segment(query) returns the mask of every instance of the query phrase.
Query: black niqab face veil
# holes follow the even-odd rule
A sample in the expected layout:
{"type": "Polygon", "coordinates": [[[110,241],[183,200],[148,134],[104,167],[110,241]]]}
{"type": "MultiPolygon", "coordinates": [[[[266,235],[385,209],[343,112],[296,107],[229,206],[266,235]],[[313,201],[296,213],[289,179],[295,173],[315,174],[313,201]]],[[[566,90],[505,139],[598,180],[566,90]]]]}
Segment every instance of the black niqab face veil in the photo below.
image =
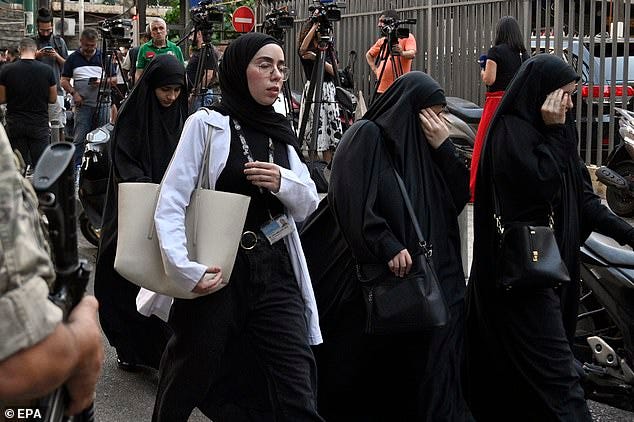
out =
{"type": "Polygon", "coordinates": [[[524,62],[511,82],[489,126],[493,127],[499,116],[506,114],[513,114],[530,123],[537,128],[544,128],[544,123],[541,117],[541,107],[548,95],[557,89],[573,81],[578,81],[579,77],[572,67],[559,58],[549,54],[539,54],[524,62]]]}
{"type": "Polygon", "coordinates": [[[224,52],[219,68],[219,81],[222,94],[222,100],[220,106],[212,107],[226,114],[230,114],[244,124],[251,126],[270,137],[291,145],[297,149],[298,145],[297,138],[288,121],[284,116],[276,112],[272,106],[264,106],[256,102],[252,97],[249,91],[246,71],[249,64],[253,58],[262,47],[269,44],[281,45],[274,37],[260,33],[247,33],[232,42],[224,52]]]}
{"type": "Polygon", "coordinates": [[[444,92],[438,83],[428,75],[419,71],[412,71],[398,78],[381,96],[378,100],[374,102],[363,118],[374,121],[381,129],[386,139],[388,150],[392,155],[398,170],[405,170],[407,157],[413,154],[417,156],[428,155],[428,144],[420,125],[418,114],[422,109],[437,105],[446,105],[444,92]]]}

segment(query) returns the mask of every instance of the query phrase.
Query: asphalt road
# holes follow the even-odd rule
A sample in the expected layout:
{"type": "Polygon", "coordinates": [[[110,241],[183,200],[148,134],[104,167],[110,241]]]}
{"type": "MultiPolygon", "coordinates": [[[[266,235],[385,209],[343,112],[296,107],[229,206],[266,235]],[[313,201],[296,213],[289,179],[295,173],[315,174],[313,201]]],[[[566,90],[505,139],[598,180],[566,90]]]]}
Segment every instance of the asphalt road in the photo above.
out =
{"type": "MultiPolygon", "coordinates": [[[[96,407],[96,421],[101,422],[135,422],[150,421],[153,407],[158,376],[155,370],[145,369],[135,373],[124,372],[117,368],[115,350],[107,344],[107,340],[104,335],[104,340],[106,356],[102,375],[97,386],[96,407]]],[[[594,421],[605,422],[629,422],[634,421],[634,412],[628,412],[599,403],[589,402],[594,421]]],[[[94,265],[96,254],[96,248],[87,242],[80,233],[79,237],[80,255],[94,265]]],[[[206,421],[209,420],[196,409],[189,420],[194,421],[206,421]]],[[[92,295],[93,283],[92,275],[88,290],[92,295]]],[[[468,234],[471,236],[471,229],[468,234]]],[[[634,224],[634,220],[629,222],[634,224]]]]}

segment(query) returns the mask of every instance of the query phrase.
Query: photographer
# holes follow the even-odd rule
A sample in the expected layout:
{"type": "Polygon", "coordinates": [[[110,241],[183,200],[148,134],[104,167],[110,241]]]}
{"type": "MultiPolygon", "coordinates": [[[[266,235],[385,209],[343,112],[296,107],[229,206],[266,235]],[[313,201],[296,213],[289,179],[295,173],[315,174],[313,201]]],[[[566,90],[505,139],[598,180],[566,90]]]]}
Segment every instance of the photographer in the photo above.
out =
{"type": "Polygon", "coordinates": [[[94,398],[95,387],[101,368],[103,357],[101,334],[96,317],[97,303],[93,296],[84,298],[70,315],[67,323],[61,323],[62,311],[48,299],[48,286],[55,276],[37,211],[37,200],[31,187],[18,172],[15,159],[5,134],[0,129],[0,198],[0,255],[0,360],[0,407],[44,396],[63,384],[67,387],[71,400],[68,414],[76,414],[90,405],[94,398]]]}
{"type": "Polygon", "coordinates": [[[313,70],[318,58],[320,37],[324,35],[320,33],[320,26],[324,24],[321,20],[326,19],[321,10],[317,8],[304,24],[298,38],[298,53],[307,80],[304,88],[300,110],[300,115],[303,119],[305,107],[310,107],[307,130],[304,138],[309,141],[312,137],[312,125],[314,108],[318,106],[319,114],[319,120],[317,144],[317,151],[311,151],[311,160],[317,160],[316,152],[322,152],[323,161],[330,162],[343,132],[341,123],[339,106],[336,100],[336,90],[334,82],[337,63],[336,54],[329,49],[332,54],[326,54],[321,98],[308,98],[309,88],[313,74],[313,70]]]}
{"type": "MultiPolygon", "coordinates": [[[[386,41],[387,36],[396,38],[395,34],[385,34],[388,26],[393,25],[399,21],[398,13],[394,10],[384,10],[378,20],[378,26],[380,33],[384,35],[376,41],[374,45],[366,52],[366,59],[373,73],[376,75],[377,79],[381,76],[380,82],[376,92],[381,95],[393,82],[400,75],[410,72],[411,68],[412,62],[416,55],[416,41],[413,35],[410,33],[407,38],[398,38],[398,42],[388,47],[390,51],[383,57],[378,57],[382,47],[386,41]],[[393,68],[396,62],[397,69],[393,68]],[[390,59],[390,55],[394,60],[394,62],[390,59]],[[383,68],[385,68],[382,75],[381,74],[383,68]]],[[[397,29],[394,28],[387,32],[392,32],[397,29]]]]}
{"type": "Polygon", "coordinates": [[[218,54],[215,47],[210,43],[205,46],[204,39],[202,31],[195,31],[194,37],[190,52],[190,57],[186,67],[187,78],[188,82],[188,89],[190,93],[189,99],[190,111],[194,112],[203,106],[211,106],[214,101],[214,95],[213,86],[217,79],[216,74],[218,63],[218,54]],[[203,59],[202,68],[198,69],[203,59]],[[197,75],[200,70],[201,73],[197,79],[197,75]],[[205,52],[204,59],[201,53],[205,52]],[[198,83],[195,87],[196,81],[198,83]]]}

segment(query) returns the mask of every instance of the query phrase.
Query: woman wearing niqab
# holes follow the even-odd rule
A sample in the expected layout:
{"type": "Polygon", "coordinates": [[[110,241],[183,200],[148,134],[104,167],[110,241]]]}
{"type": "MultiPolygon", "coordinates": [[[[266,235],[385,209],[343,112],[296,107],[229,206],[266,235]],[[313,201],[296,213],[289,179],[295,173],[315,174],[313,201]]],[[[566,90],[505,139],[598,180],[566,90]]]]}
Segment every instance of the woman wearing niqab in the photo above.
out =
{"type": "Polygon", "coordinates": [[[579,78],[571,67],[555,56],[544,54],[526,60],[510,85],[491,123],[480,163],[474,207],[474,255],[467,297],[466,360],[466,394],[470,408],[476,420],[591,421],[572,352],[578,305],[579,283],[579,247],[593,229],[623,243],[633,243],[634,229],[610,212],[593,192],[588,172],[577,151],[577,133],[571,117],[572,96],[579,78]],[[554,231],[561,255],[572,281],[562,287],[507,292],[495,286],[499,269],[499,243],[493,215],[492,179],[495,185],[503,220],[507,222],[547,222],[552,208],[554,218],[554,231]]]}
{"type": "Polygon", "coordinates": [[[462,352],[463,303],[465,288],[460,252],[460,241],[457,217],[469,199],[468,171],[457,155],[446,128],[438,114],[445,103],[444,91],[432,78],[421,72],[410,72],[396,80],[384,94],[373,104],[364,117],[346,132],[334,159],[328,199],[343,234],[359,267],[377,264],[402,275],[405,269],[403,257],[418,250],[416,236],[390,163],[402,177],[424,236],[433,246],[433,262],[452,317],[446,326],[412,334],[365,335],[359,358],[366,365],[361,370],[366,378],[358,384],[364,389],[364,404],[357,419],[362,421],[403,420],[463,420],[465,411],[460,384],[460,371],[462,352]]]}
{"type": "Polygon", "coordinates": [[[175,98],[161,99],[156,96],[174,95],[173,90],[185,90],[185,71],[183,66],[174,56],[165,55],[154,58],[122,107],[112,134],[110,146],[111,163],[95,276],[95,294],[100,303],[99,312],[101,325],[111,345],[117,349],[119,367],[123,369],[134,369],[138,364],[158,368],[161,356],[171,333],[166,324],[154,316],[148,318],[137,312],[135,303],[139,288],[118,274],[113,267],[116,250],[118,222],[117,218],[118,184],[124,182],[147,182],[160,183],[178,142],[187,113],[187,97],[182,93],[175,98]]]}

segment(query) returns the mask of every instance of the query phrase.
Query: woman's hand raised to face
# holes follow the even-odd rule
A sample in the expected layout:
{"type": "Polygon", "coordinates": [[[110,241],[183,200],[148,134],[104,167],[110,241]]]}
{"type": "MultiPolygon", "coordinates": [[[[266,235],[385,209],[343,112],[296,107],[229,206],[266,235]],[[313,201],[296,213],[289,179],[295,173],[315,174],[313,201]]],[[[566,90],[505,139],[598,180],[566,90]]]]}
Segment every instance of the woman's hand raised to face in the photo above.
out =
{"type": "Polygon", "coordinates": [[[561,124],[565,123],[567,106],[570,101],[570,95],[562,89],[557,89],[548,95],[541,108],[541,114],[545,124],[550,125],[561,124]]]}
{"type": "Polygon", "coordinates": [[[437,149],[449,136],[449,129],[443,120],[432,107],[420,110],[419,115],[419,119],[421,127],[428,142],[433,149],[437,149]]]}
{"type": "Polygon", "coordinates": [[[249,181],[256,186],[267,189],[272,192],[276,193],[279,191],[281,182],[281,174],[279,166],[273,163],[255,161],[246,163],[244,173],[249,181]]]}

